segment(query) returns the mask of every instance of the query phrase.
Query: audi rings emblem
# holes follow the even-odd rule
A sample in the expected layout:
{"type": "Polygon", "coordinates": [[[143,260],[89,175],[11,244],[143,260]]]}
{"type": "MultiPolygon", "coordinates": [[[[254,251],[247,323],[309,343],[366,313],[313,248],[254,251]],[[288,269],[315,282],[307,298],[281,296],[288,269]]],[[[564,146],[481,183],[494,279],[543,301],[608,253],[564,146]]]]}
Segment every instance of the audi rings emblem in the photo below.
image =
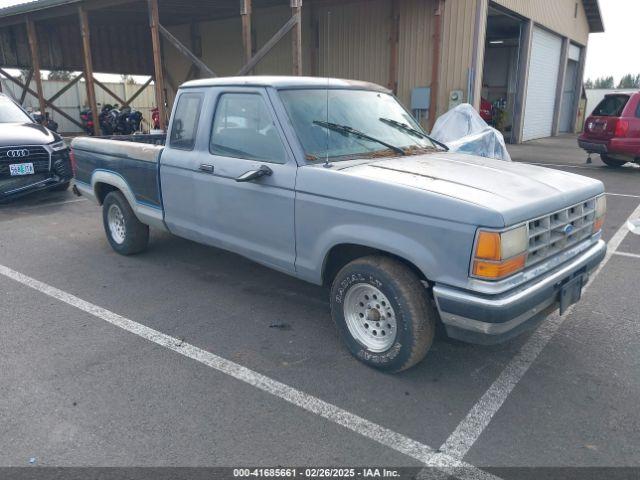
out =
{"type": "Polygon", "coordinates": [[[28,157],[30,152],[26,149],[14,149],[16,150],[11,150],[7,151],[7,154],[6,154],[8,158],[21,158],[28,157]]]}

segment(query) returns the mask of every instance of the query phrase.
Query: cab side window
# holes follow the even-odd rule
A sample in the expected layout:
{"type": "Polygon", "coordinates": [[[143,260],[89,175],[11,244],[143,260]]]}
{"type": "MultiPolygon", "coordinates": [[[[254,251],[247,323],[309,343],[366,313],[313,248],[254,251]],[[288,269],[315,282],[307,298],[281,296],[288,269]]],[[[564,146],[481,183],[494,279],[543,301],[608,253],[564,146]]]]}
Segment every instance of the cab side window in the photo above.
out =
{"type": "Polygon", "coordinates": [[[212,154],[236,158],[282,164],[287,162],[284,148],[275,126],[273,118],[263,97],[258,94],[229,93],[221,95],[216,110],[213,123],[210,146],[210,150],[212,154]]]}
{"type": "Polygon", "coordinates": [[[171,148],[185,150],[193,150],[195,145],[197,129],[198,125],[203,98],[203,94],[199,93],[182,93],[179,98],[174,117],[169,144],[171,148]]]}

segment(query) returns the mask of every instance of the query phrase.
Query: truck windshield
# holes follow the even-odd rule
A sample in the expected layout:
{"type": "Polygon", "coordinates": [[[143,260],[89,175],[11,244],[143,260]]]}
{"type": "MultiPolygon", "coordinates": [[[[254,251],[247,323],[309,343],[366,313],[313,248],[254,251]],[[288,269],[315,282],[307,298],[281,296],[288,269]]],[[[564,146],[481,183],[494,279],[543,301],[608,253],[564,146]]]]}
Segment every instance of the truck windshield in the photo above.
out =
{"type": "Polygon", "coordinates": [[[32,119],[21,109],[17,105],[7,98],[0,96],[0,123],[32,123],[32,119]]]}
{"type": "Polygon", "coordinates": [[[323,161],[327,158],[335,161],[366,157],[397,156],[401,153],[407,155],[437,148],[417,123],[398,102],[393,96],[382,92],[347,89],[301,89],[297,90],[281,90],[280,95],[290,119],[309,161],[323,161]]]}

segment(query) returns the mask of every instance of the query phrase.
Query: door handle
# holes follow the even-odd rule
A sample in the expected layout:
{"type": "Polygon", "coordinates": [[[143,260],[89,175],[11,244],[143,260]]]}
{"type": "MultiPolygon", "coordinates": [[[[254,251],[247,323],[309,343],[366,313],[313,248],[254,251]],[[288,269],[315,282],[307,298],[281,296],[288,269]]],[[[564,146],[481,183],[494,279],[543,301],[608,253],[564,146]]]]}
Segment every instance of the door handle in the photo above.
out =
{"type": "Polygon", "coordinates": [[[200,171],[207,173],[214,173],[214,166],[209,164],[201,164],[199,168],[200,171]]]}
{"type": "Polygon", "coordinates": [[[249,182],[260,178],[266,176],[270,176],[273,174],[273,170],[269,167],[265,165],[261,165],[258,169],[246,172],[240,176],[235,179],[236,182],[249,182]]]}

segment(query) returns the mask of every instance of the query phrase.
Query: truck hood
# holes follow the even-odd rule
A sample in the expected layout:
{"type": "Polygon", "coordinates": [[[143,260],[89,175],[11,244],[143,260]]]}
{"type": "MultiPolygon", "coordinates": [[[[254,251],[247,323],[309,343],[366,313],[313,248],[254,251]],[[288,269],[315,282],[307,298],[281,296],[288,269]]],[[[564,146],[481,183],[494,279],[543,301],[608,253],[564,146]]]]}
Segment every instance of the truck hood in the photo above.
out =
{"type": "Polygon", "coordinates": [[[59,135],[53,133],[43,126],[35,123],[5,123],[0,125],[0,147],[9,146],[38,145],[44,145],[52,143],[61,139],[59,135]]]}
{"type": "Polygon", "coordinates": [[[530,165],[491,159],[465,154],[443,152],[407,157],[383,159],[340,168],[340,164],[335,164],[342,172],[378,181],[398,184],[407,187],[419,189],[454,198],[495,210],[502,215],[506,226],[535,218],[591,198],[604,192],[604,187],[601,182],[590,178],[561,171],[530,165]]]}

